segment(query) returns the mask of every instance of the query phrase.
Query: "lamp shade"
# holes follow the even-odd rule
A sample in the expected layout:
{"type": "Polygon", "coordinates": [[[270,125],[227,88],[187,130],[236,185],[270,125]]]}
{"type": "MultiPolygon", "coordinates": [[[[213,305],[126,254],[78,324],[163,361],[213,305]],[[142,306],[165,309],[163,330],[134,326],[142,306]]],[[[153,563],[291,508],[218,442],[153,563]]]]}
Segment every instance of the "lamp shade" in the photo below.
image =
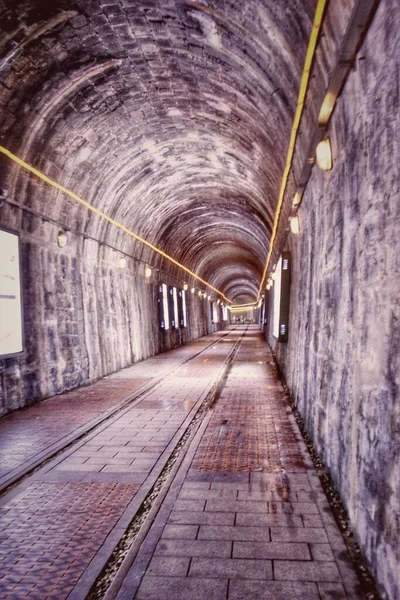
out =
{"type": "Polygon", "coordinates": [[[57,243],[60,248],[64,248],[66,246],[67,242],[67,236],[65,232],[61,231],[60,231],[57,238],[57,243]]]}
{"type": "Polygon", "coordinates": [[[319,168],[325,171],[331,170],[333,165],[332,162],[332,153],[330,139],[326,138],[319,143],[316,148],[316,161],[319,168]]]}
{"type": "Polygon", "coordinates": [[[299,234],[300,230],[300,226],[299,217],[297,216],[295,216],[290,219],[290,228],[292,233],[295,234],[299,234]]]}

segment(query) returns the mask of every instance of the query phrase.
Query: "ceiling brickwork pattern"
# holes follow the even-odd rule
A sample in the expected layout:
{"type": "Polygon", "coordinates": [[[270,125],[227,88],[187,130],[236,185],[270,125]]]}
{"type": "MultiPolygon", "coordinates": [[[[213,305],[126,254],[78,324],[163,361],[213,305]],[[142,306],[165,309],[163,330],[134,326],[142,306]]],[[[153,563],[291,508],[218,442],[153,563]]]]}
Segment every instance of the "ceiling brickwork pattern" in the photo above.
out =
{"type": "MultiPolygon", "coordinates": [[[[314,0],[269,2],[262,0],[239,2],[224,0],[121,0],[12,2],[0,1],[1,48],[0,89],[2,143],[31,164],[36,166],[180,261],[235,299],[251,299],[256,293],[267,251],[303,63],[315,6],[314,0]]],[[[120,234],[58,194],[53,202],[45,202],[43,191],[35,194],[22,185],[17,196],[24,202],[27,195],[37,210],[71,224],[76,222],[86,233],[113,242],[120,234]]],[[[155,260],[138,242],[131,249],[145,260],[155,260]]]]}

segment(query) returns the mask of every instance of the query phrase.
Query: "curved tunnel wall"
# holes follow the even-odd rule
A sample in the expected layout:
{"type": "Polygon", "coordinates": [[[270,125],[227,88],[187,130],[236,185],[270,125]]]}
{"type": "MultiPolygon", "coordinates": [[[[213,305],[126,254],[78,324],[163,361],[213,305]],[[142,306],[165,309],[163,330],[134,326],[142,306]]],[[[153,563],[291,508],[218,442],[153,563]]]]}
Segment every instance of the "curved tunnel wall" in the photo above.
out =
{"type": "Polygon", "coordinates": [[[337,105],[328,133],[331,139],[333,152],[333,170],[327,173],[314,167],[299,213],[301,231],[299,236],[289,236],[287,244],[293,258],[289,334],[289,344],[278,344],[273,336],[270,322],[267,335],[318,453],[323,459],[343,499],[357,538],[379,584],[382,598],[400,598],[399,563],[400,534],[399,521],[400,481],[400,392],[399,234],[399,175],[400,147],[398,139],[399,115],[399,38],[400,24],[397,3],[390,0],[380,4],[356,63],[337,105]]]}
{"type": "MultiPolygon", "coordinates": [[[[0,120],[2,145],[181,262],[235,301],[254,301],[268,248],[275,202],[296,100],[297,90],[316,1],[286,1],[283,6],[256,0],[243,4],[227,2],[200,3],[190,0],[138,2],[123,0],[82,2],[27,0],[18,3],[0,0],[0,120]]],[[[7,411],[87,382],[221,326],[213,323],[209,300],[200,300],[197,289],[206,289],[180,269],[64,195],[0,157],[4,205],[0,210],[1,224],[21,233],[24,277],[26,350],[24,357],[1,361],[2,412],[7,411]],[[184,282],[197,287],[195,295],[188,294],[189,323],[183,337],[161,334],[158,326],[156,289],[159,282],[182,287],[184,282]],[[57,232],[66,229],[69,242],[64,249],[57,248],[57,232]],[[123,271],[117,267],[121,252],[132,257],[123,271]],[[150,282],[143,276],[146,263],[154,267],[150,282]]]]}
{"type": "MultiPolygon", "coordinates": [[[[254,300],[269,247],[275,205],[284,166],[300,77],[316,2],[251,0],[247,2],[175,0],[48,2],[44,0],[15,2],[0,0],[0,110],[1,144],[175,257],[238,303],[254,300]]],[[[335,167],[330,175],[314,171],[301,208],[301,237],[288,240],[294,261],[289,345],[283,348],[270,339],[309,430],[342,495],[363,548],[388,599],[397,598],[396,565],[399,561],[398,506],[398,348],[397,235],[398,143],[393,135],[394,117],[398,113],[398,70],[392,33],[399,30],[395,0],[383,0],[359,62],[338,105],[332,125],[335,167]]],[[[0,224],[20,232],[22,238],[26,345],[25,357],[0,361],[0,399],[3,412],[80,385],[221,326],[212,323],[208,301],[189,294],[189,323],[183,341],[158,329],[156,287],[159,280],[170,285],[198,285],[163,258],[0,157],[2,195],[7,201],[0,210],[0,224]],[[57,248],[57,233],[64,228],[69,232],[66,249],[57,248]],[[121,251],[128,256],[125,270],[117,268],[121,251]],[[144,276],[145,263],[154,266],[150,282],[144,276]]],[[[318,98],[320,79],[326,84],[354,0],[331,1],[308,96],[318,98]]],[[[302,139],[307,139],[316,118],[316,106],[310,101],[301,126],[302,139]]],[[[307,148],[298,143],[294,164],[295,173],[307,148]]]]}
{"type": "MultiPolygon", "coordinates": [[[[193,270],[200,269],[214,237],[224,243],[206,264],[211,278],[219,276],[223,292],[231,277],[221,278],[224,266],[241,268],[235,246],[252,256],[251,279],[254,288],[259,281],[270,234],[276,196],[285,157],[285,147],[294,112],[297,90],[315,3],[292,0],[283,7],[255,0],[243,6],[227,3],[206,4],[189,1],[104,3],[99,1],[88,4],[21,2],[16,10],[3,0],[4,55],[3,66],[3,140],[7,147],[143,237],[157,245],[193,270]],[[209,226],[211,239],[202,230],[209,226]]],[[[93,218],[88,224],[83,210],[60,197],[51,203],[52,192],[46,191],[46,197],[29,198],[29,204],[58,219],[61,213],[67,224],[78,223],[91,236],[113,244],[118,232],[93,218]]],[[[141,245],[135,245],[134,255],[150,260],[147,252],[141,245]]],[[[22,189],[18,194],[25,203],[30,190],[22,189]]],[[[19,171],[8,186],[12,196],[19,171]]],[[[234,288],[235,296],[243,290],[234,288]]]]}

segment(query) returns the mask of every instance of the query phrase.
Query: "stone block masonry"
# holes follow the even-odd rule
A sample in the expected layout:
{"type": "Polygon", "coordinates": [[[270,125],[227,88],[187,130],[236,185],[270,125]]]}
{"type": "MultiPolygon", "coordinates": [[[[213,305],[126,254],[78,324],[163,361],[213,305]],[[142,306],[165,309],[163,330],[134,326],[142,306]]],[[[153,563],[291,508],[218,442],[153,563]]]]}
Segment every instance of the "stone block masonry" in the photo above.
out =
{"type": "Polygon", "coordinates": [[[329,132],[333,151],[333,170],[325,173],[314,167],[299,213],[301,233],[288,239],[293,261],[289,344],[277,345],[269,330],[269,340],[278,357],[279,363],[317,452],[323,459],[343,500],[356,536],[381,587],[383,597],[393,599],[400,597],[400,496],[400,395],[400,368],[399,253],[395,247],[400,219],[399,176],[400,147],[398,142],[399,90],[398,50],[400,25],[396,1],[388,0],[380,4],[356,63],[337,105],[329,132]]]}
{"type": "MultiPolygon", "coordinates": [[[[170,330],[164,334],[160,331],[157,298],[158,280],[182,287],[184,283],[165,274],[155,272],[150,280],[146,279],[143,264],[127,258],[126,269],[119,269],[120,252],[67,232],[68,245],[61,250],[57,245],[58,227],[35,218],[35,233],[21,232],[22,272],[24,307],[25,351],[23,357],[0,360],[1,415],[34,402],[86,384],[163,351],[216,329],[210,322],[208,302],[187,297],[188,326],[184,331],[170,330]]],[[[9,211],[7,220],[2,219],[2,224],[16,230],[22,213],[18,209],[9,211]]]]}

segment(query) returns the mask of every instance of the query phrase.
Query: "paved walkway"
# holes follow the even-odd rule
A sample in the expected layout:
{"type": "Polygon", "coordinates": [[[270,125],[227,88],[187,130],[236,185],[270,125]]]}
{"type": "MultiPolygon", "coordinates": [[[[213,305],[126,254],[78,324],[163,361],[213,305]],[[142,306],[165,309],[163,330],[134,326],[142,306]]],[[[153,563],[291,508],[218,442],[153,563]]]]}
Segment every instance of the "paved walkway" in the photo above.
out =
{"type": "Polygon", "coordinates": [[[23,472],[70,442],[113,412],[116,408],[143,392],[164,376],[226,334],[221,331],[166,353],[161,354],[127,368],[92,384],[44,401],[22,410],[15,412],[0,419],[0,490],[4,488],[23,472]]]}
{"type": "Polygon", "coordinates": [[[251,329],[244,339],[220,398],[205,420],[164,502],[162,507],[117,596],[118,600],[271,600],[354,600],[359,598],[358,581],[347,555],[346,549],[276,374],[271,356],[258,332],[251,329]]]}
{"type": "MultiPolygon", "coordinates": [[[[100,425],[3,496],[0,505],[0,599],[84,600],[107,560],[151,490],[203,401],[208,398],[226,370],[229,357],[241,339],[241,345],[230,367],[219,398],[203,420],[176,474],[167,480],[168,491],[142,543],[134,543],[124,563],[125,575],[118,575],[105,599],[143,600],[358,600],[357,579],[349,562],[344,545],[274,369],[272,358],[256,326],[238,328],[189,362],[180,366],[175,354],[165,355],[164,375],[172,364],[177,368],[136,401],[100,425]]],[[[219,337],[213,335],[196,346],[196,350],[219,337]]]]}
{"type": "MultiPolygon", "coordinates": [[[[93,582],[161,472],[164,466],[196,412],[223,372],[225,363],[240,334],[231,331],[223,342],[209,346],[211,342],[218,341],[224,334],[210,336],[198,343],[164,355],[162,367],[158,372],[164,378],[136,402],[124,408],[3,496],[0,505],[0,599],[12,599],[63,600],[73,593],[75,598],[85,598],[93,582]],[[204,352],[195,357],[201,348],[204,352]]],[[[29,427],[28,413],[53,409],[50,402],[29,411],[23,411],[19,419],[7,419],[6,428],[10,429],[9,441],[14,430],[16,438],[25,427],[29,427]]],[[[136,365],[130,372],[157,373],[157,359],[136,365]]],[[[69,427],[66,421],[60,421],[50,436],[54,441],[58,432],[62,436],[69,427]]],[[[79,404],[73,402],[73,407],[66,407],[63,413],[64,417],[79,410],[79,404]]],[[[82,423],[87,419],[84,403],[80,408],[82,423]]]]}

